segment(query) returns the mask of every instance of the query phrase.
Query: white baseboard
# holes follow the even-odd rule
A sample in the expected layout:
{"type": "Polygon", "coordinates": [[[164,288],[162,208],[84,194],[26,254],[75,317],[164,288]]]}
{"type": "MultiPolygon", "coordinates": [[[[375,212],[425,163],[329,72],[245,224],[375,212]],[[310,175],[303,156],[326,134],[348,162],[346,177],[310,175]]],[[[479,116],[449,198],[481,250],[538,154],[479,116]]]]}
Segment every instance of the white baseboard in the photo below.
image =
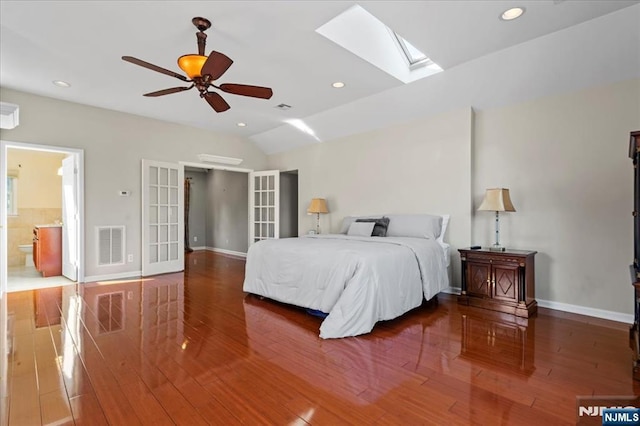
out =
{"type": "Polygon", "coordinates": [[[205,246],[199,246],[197,247],[191,247],[192,250],[197,251],[207,250],[208,248],[205,246]]]}
{"type": "Polygon", "coordinates": [[[594,308],[551,301],[537,299],[538,306],[551,309],[567,312],[614,321],[625,323],[632,324],[634,320],[634,316],[631,314],[626,314],[618,312],[605,310],[594,308]]]}
{"type": "Polygon", "coordinates": [[[88,283],[100,281],[104,281],[124,279],[135,279],[141,277],[141,271],[128,271],[130,272],[117,273],[113,274],[109,274],[90,276],[85,276],[83,283],[88,283]]]}
{"type": "MultiPolygon", "coordinates": [[[[598,318],[625,323],[632,324],[634,320],[634,316],[631,314],[627,314],[599,309],[575,305],[552,301],[537,299],[538,306],[545,308],[578,314],[598,318]]],[[[443,293],[454,294],[460,294],[461,290],[459,287],[449,287],[441,292],[443,293]]]]}
{"type": "Polygon", "coordinates": [[[247,254],[246,253],[229,250],[225,249],[210,247],[206,247],[206,250],[230,255],[239,257],[246,258],[247,254]]]}

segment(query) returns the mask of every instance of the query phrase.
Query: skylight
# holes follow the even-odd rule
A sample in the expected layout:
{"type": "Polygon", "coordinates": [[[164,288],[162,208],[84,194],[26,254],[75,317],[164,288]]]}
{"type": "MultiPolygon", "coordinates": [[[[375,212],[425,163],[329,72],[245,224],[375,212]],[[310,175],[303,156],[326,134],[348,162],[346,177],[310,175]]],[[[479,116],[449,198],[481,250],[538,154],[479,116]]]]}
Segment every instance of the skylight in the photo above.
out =
{"type": "Polygon", "coordinates": [[[427,65],[427,62],[432,62],[427,56],[414,46],[395,32],[392,33],[406,58],[408,62],[410,67],[414,67],[423,65],[427,65]]]}
{"type": "Polygon", "coordinates": [[[317,29],[318,33],[403,82],[408,83],[442,71],[442,69],[411,43],[389,28],[382,22],[359,5],[355,5],[317,29]],[[355,27],[359,31],[354,31],[355,27]]]}

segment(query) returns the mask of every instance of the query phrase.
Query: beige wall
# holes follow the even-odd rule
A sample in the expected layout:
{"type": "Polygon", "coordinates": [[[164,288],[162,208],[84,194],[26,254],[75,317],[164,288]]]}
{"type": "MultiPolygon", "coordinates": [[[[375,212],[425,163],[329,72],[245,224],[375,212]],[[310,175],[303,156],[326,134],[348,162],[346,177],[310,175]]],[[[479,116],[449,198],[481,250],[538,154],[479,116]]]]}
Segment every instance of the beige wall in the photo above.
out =
{"type": "MultiPolygon", "coordinates": [[[[517,212],[501,215],[501,241],[508,247],[537,250],[536,263],[536,297],[540,299],[630,314],[634,312],[628,267],[633,259],[632,230],[632,164],[628,156],[629,131],[640,130],[640,79],[537,100],[508,107],[476,112],[473,189],[474,210],[480,204],[485,188],[508,187],[517,212]]],[[[474,219],[474,243],[487,244],[493,240],[493,215],[489,212],[476,212],[474,219]]]]}
{"type": "MultiPolygon", "coordinates": [[[[250,142],[242,138],[98,108],[81,105],[2,88],[0,92],[0,100],[20,105],[20,125],[13,130],[0,130],[1,140],[83,149],[85,156],[85,276],[96,276],[140,271],[141,173],[141,159],[176,162],[181,161],[197,161],[197,154],[206,153],[245,159],[241,166],[258,170],[265,168],[266,156],[250,142]],[[126,229],[126,251],[133,254],[134,262],[118,266],[97,266],[95,226],[124,225],[126,229]],[[131,190],[131,197],[119,197],[117,190],[131,190]]],[[[212,111],[212,119],[217,118],[212,111]]]]}
{"type": "MultiPolygon", "coordinates": [[[[468,113],[458,111],[390,128],[328,142],[269,157],[269,168],[300,170],[300,233],[314,227],[313,218],[304,212],[311,197],[327,197],[331,214],[321,216],[321,228],[337,231],[344,215],[392,212],[414,212],[449,213],[453,215],[448,240],[456,247],[472,244],[489,245],[494,241],[494,215],[489,212],[476,212],[487,187],[509,187],[517,212],[501,214],[501,242],[508,247],[536,250],[536,297],[550,305],[572,309],[564,304],[626,314],[634,312],[627,266],[632,262],[632,166],[627,154],[629,131],[640,129],[640,79],[540,99],[506,107],[468,113]],[[465,146],[471,140],[471,154],[465,146]]],[[[459,274],[455,274],[452,285],[459,286],[459,274]]]]}
{"type": "Polygon", "coordinates": [[[18,245],[32,243],[34,225],[52,223],[62,219],[62,211],[61,190],[62,186],[61,177],[57,175],[57,169],[61,167],[64,154],[32,151],[19,149],[9,149],[7,159],[8,174],[18,178],[17,192],[18,215],[7,217],[7,254],[8,266],[17,266],[25,264],[25,254],[18,250],[18,245]]]}
{"type": "MultiPolygon", "coordinates": [[[[349,215],[408,213],[451,214],[451,222],[446,240],[454,247],[468,246],[471,235],[471,153],[473,112],[468,108],[410,122],[380,130],[348,137],[270,156],[268,167],[281,170],[297,169],[299,178],[299,232],[303,234],[315,227],[315,217],[305,213],[311,199],[317,197],[327,198],[329,213],[320,217],[321,232],[338,232],[343,218],[349,215]]],[[[453,249],[454,282],[459,282],[459,265],[457,252],[453,249]]]]}
{"type": "Polygon", "coordinates": [[[58,169],[62,166],[62,159],[67,155],[58,153],[41,152],[21,149],[8,149],[7,168],[9,175],[18,175],[18,208],[61,208],[62,202],[62,177],[57,174],[58,169]]]}

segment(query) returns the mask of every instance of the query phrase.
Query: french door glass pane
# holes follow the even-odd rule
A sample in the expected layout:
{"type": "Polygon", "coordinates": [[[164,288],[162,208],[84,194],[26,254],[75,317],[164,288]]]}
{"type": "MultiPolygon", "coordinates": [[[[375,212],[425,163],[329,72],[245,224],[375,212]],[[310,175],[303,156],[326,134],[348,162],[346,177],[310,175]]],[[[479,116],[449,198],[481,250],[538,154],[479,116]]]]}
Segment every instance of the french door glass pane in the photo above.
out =
{"type": "Polygon", "coordinates": [[[154,244],[158,242],[158,226],[156,225],[151,225],[149,228],[149,242],[152,244],[154,244]]]}
{"type": "Polygon", "coordinates": [[[168,240],[168,227],[165,225],[161,225],[160,227],[159,238],[159,242],[162,243],[167,242],[168,240]]]}
{"type": "Polygon", "coordinates": [[[160,168],[159,184],[162,185],[168,185],[168,169],[166,168],[160,168]]]}
{"type": "Polygon", "coordinates": [[[158,202],[158,187],[156,186],[151,186],[149,190],[149,203],[152,204],[157,204],[158,202]]]}
{"type": "Polygon", "coordinates": [[[158,261],[158,249],[157,245],[150,245],[149,248],[150,259],[150,263],[157,263],[158,261]]]}
{"type": "Polygon", "coordinates": [[[159,247],[159,262],[168,261],[169,258],[168,253],[168,244],[160,244],[159,247]]]}
{"type": "Polygon", "coordinates": [[[168,223],[168,208],[164,206],[160,206],[159,212],[160,212],[159,218],[159,222],[162,223],[168,223]]]}
{"type": "Polygon", "coordinates": [[[150,167],[149,169],[150,171],[149,172],[150,184],[153,185],[157,185],[158,183],[158,168],[156,167],[150,167]]]}
{"type": "Polygon", "coordinates": [[[158,223],[158,208],[155,206],[150,206],[149,211],[149,221],[151,224],[155,224],[158,223]]]}

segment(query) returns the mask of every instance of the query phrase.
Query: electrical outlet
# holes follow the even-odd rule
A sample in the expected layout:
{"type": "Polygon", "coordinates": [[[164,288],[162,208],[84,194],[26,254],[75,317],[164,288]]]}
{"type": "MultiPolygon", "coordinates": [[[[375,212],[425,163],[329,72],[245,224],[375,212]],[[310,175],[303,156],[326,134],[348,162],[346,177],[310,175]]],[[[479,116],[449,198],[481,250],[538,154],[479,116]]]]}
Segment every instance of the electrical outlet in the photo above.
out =
{"type": "Polygon", "coordinates": [[[194,242],[197,242],[198,240],[197,236],[194,236],[193,239],[194,242]]]}
{"type": "Polygon", "coordinates": [[[127,260],[129,263],[133,262],[133,254],[128,254],[127,260]]]}

